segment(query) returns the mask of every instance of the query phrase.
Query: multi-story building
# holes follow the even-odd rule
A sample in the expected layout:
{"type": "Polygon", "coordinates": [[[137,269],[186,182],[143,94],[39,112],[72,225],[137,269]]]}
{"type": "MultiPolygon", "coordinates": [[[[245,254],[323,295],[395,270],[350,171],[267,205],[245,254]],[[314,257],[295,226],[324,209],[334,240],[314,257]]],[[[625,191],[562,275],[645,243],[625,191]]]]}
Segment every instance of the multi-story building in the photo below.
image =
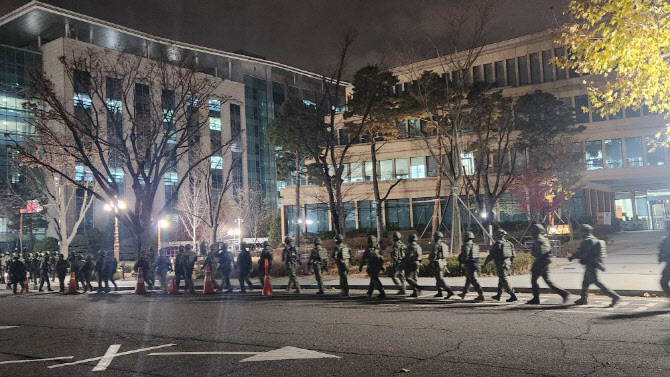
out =
{"type": "MultiPolygon", "coordinates": [[[[277,178],[275,162],[275,149],[265,137],[265,127],[286,98],[291,97],[312,103],[322,88],[320,75],[271,61],[243,51],[232,53],[162,38],[40,2],[34,1],[0,18],[0,131],[0,181],[16,181],[21,178],[12,157],[8,155],[5,147],[9,142],[5,134],[13,140],[20,140],[22,136],[31,133],[29,114],[23,109],[21,93],[27,84],[30,69],[38,67],[51,76],[59,91],[76,95],[73,86],[63,79],[63,67],[58,61],[59,56],[86,49],[109,51],[120,54],[132,52],[148,60],[177,55],[181,60],[194,60],[203,74],[224,81],[214,94],[229,99],[224,104],[212,97],[209,104],[209,139],[221,141],[221,134],[235,134],[236,129],[243,131],[241,139],[231,152],[241,154],[242,165],[233,172],[236,188],[259,185],[267,202],[275,208],[278,204],[278,188],[286,184],[277,178]]],[[[109,215],[101,211],[103,203],[96,203],[85,224],[103,229],[109,223],[109,215]]],[[[168,197],[178,177],[178,171],[165,176],[164,192],[168,197]]],[[[6,236],[2,241],[9,241],[5,220],[0,219],[0,235],[6,236]]],[[[142,93],[146,88],[139,87],[134,94],[142,93]]],[[[221,169],[221,165],[212,161],[212,167],[221,169]]]]}
{"type": "MultiPolygon", "coordinates": [[[[566,48],[555,43],[550,32],[542,32],[484,46],[469,70],[463,73],[466,81],[483,81],[494,85],[506,96],[515,98],[538,90],[550,93],[576,109],[576,122],[586,126],[586,130],[577,136],[576,153],[581,156],[583,165],[582,184],[572,199],[572,214],[575,218],[592,217],[607,212],[623,221],[626,228],[657,229],[663,227],[663,220],[670,217],[670,174],[667,148],[651,150],[647,146],[650,139],[666,125],[662,116],[650,114],[646,108],[630,109],[602,117],[598,112],[582,111],[590,105],[583,77],[572,71],[559,68],[552,63],[552,58],[564,56],[566,48]]],[[[382,193],[398,178],[404,179],[391,193],[383,208],[376,209],[373,194],[369,145],[362,140],[350,148],[344,176],[345,226],[347,230],[376,228],[375,211],[382,211],[387,229],[414,229],[422,233],[431,223],[436,196],[441,199],[441,223],[448,228],[451,220],[448,197],[451,189],[445,179],[440,193],[436,195],[437,164],[425,146],[425,141],[418,136],[422,126],[418,120],[400,124],[406,137],[384,142],[377,154],[382,193]]],[[[313,233],[332,230],[328,207],[324,202],[323,187],[306,185],[302,192],[301,225],[304,232],[313,233]]],[[[454,80],[459,72],[444,72],[445,56],[392,69],[401,83],[392,89],[396,94],[408,90],[420,72],[433,71],[443,76],[445,80],[454,80]]],[[[286,188],[282,193],[283,233],[293,234],[294,202],[294,188],[286,188]]],[[[518,206],[512,195],[507,195],[496,207],[497,220],[504,221],[525,219],[525,215],[513,214],[500,209],[518,206]]],[[[461,156],[466,173],[473,168],[473,157],[464,152],[461,156]]],[[[523,153],[515,162],[522,163],[529,156],[523,153]]],[[[445,59],[452,62],[461,59],[456,55],[445,59]]],[[[338,137],[347,137],[343,131],[338,137]]]]}

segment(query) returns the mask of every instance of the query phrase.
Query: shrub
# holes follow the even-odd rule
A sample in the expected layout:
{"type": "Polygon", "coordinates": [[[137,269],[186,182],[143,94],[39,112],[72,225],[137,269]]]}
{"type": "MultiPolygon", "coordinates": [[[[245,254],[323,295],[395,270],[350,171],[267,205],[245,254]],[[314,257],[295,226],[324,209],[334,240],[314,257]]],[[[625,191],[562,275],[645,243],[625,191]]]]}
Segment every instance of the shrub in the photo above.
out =
{"type": "Polygon", "coordinates": [[[270,246],[274,247],[278,245],[281,241],[281,213],[276,210],[271,219],[270,228],[268,236],[268,242],[270,246]]]}
{"type": "Polygon", "coordinates": [[[37,243],[36,243],[32,251],[38,253],[48,252],[59,251],[59,242],[56,238],[52,237],[45,237],[37,243]]]}

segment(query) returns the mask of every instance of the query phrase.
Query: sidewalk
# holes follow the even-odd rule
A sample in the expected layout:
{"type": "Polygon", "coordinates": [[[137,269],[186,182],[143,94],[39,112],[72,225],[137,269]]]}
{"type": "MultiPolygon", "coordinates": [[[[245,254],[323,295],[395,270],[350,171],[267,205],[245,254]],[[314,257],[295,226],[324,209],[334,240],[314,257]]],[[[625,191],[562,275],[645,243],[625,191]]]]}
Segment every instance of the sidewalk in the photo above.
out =
{"type": "MultiPolygon", "coordinates": [[[[616,235],[614,244],[608,246],[608,257],[605,262],[607,270],[599,275],[603,283],[620,294],[627,296],[640,296],[646,293],[658,295],[663,295],[659,282],[662,266],[657,263],[658,244],[665,233],[660,231],[642,231],[638,232],[627,232],[616,235]]],[[[574,294],[578,294],[581,289],[583,274],[583,266],[576,261],[570,262],[563,258],[555,258],[551,272],[551,277],[554,283],[574,294]]],[[[531,292],[530,275],[516,275],[509,277],[510,284],[519,292],[531,292]]],[[[498,281],[497,277],[482,277],[478,280],[486,292],[496,292],[498,281]]],[[[349,278],[350,289],[367,289],[369,282],[368,278],[349,278]]],[[[444,280],[456,291],[462,290],[465,281],[465,277],[449,277],[444,280]]],[[[340,280],[335,276],[330,275],[325,277],[324,285],[326,289],[337,290],[340,280]]],[[[127,278],[116,282],[121,290],[134,290],[136,280],[127,278]]],[[[298,279],[302,287],[308,289],[317,289],[316,282],[313,277],[302,277],[298,279]]],[[[418,283],[426,290],[435,290],[435,278],[421,277],[418,283]]],[[[289,279],[283,278],[272,278],[272,285],[274,289],[285,289],[289,279]]],[[[390,278],[384,277],[381,280],[385,288],[393,292],[395,288],[390,278]]],[[[548,291],[547,287],[541,279],[539,284],[543,293],[548,291]]],[[[202,289],[203,280],[195,280],[196,289],[202,289]]],[[[260,286],[259,280],[255,278],[251,280],[256,285],[260,286]]],[[[596,286],[591,286],[591,292],[599,292],[596,286]]],[[[232,279],[233,286],[237,288],[237,279],[232,279]]]]}

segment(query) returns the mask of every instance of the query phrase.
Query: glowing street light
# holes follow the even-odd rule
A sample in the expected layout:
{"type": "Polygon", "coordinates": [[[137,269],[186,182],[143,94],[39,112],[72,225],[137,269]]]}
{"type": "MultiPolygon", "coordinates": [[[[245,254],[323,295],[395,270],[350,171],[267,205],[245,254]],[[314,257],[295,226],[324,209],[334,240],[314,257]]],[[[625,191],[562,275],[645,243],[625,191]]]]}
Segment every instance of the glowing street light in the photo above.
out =
{"type": "Polygon", "coordinates": [[[162,219],[157,221],[157,225],[158,239],[157,246],[158,252],[160,252],[161,246],[161,229],[164,228],[168,228],[169,226],[169,221],[164,219],[162,219]]]}
{"type": "Polygon", "coordinates": [[[119,232],[118,219],[119,211],[127,208],[126,203],[116,197],[104,205],[105,211],[109,212],[113,212],[114,216],[114,256],[117,261],[121,260],[120,259],[120,251],[119,232]]]}

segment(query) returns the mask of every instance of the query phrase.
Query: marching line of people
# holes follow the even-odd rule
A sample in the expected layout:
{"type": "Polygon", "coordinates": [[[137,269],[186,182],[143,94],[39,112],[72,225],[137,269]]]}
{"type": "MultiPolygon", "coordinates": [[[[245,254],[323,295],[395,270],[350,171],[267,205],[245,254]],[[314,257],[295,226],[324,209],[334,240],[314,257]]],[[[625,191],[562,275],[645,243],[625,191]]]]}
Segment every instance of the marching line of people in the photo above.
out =
{"type": "MultiPolygon", "coordinates": [[[[95,290],[90,281],[94,271],[97,278],[97,292],[111,292],[109,281],[118,290],[113,274],[117,271],[117,262],[112,252],[99,251],[95,262],[91,256],[83,257],[73,251],[66,260],[62,254],[29,254],[23,262],[18,255],[0,255],[0,271],[7,271],[0,278],[16,294],[20,286],[22,293],[31,281],[42,291],[45,283],[48,291],[53,291],[50,282],[58,278],[60,291],[64,293],[64,283],[68,270],[74,274],[77,287],[81,286],[85,292],[95,290]]],[[[509,295],[506,302],[519,301],[508,278],[516,253],[513,243],[506,239],[507,231],[498,228],[495,241],[482,264],[479,247],[472,232],[465,232],[458,262],[466,271],[463,292],[457,295],[463,300],[472,286],[477,294],[475,302],[486,301],[478,278],[481,268],[490,262],[494,263],[498,280],[497,293],[490,298],[500,301],[504,292],[509,295]]],[[[177,293],[183,279],[185,293],[195,293],[193,278],[197,256],[191,245],[180,246],[173,265],[162,248],[157,255],[152,249],[142,252],[134,266],[136,272],[142,267],[145,285],[154,290],[156,278],[165,293],[177,293]],[[166,275],[174,271],[174,277],[169,283],[166,275]]],[[[578,260],[585,268],[580,298],[573,302],[577,305],[588,305],[588,289],[594,283],[605,296],[611,297],[611,308],[619,302],[620,296],[600,281],[598,272],[605,271],[606,244],[594,235],[591,225],[582,225],[581,229],[585,236],[578,249],[568,260],[578,260]]],[[[399,232],[394,232],[390,257],[389,274],[400,295],[405,295],[408,287],[412,290],[411,297],[418,297],[423,289],[417,282],[423,253],[415,235],[410,235],[406,246],[399,232]]],[[[212,245],[202,264],[202,271],[206,268],[221,273],[221,284],[212,279],[217,291],[232,292],[231,276],[236,269],[241,293],[255,288],[249,277],[253,267],[251,251],[244,246],[236,258],[228,249],[225,243],[212,245]]],[[[324,294],[323,272],[327,270],[329,257],[334,261],[338,271],[341,294],[349,297],[348,275],[351,267],[352,250],[344,241],[344,236],[337,234],[331,255],[317,237],[307,259],[307,268],[314,271],[319,295],[324,294]]],[[[534,259],[531,269],[532,298],[526,304],[540,304],[540,290],[538,281],[541,277],[550,289],[560,295],[564,303],[568,302],[570,293],[554,284],[550,278],[551,248],[545,229],[541,224],[534,224],[531,228],[533,240],[530,251],[534,259]]],[[[443,278],[448,272],[446,260],[450,250],[443,240],[443,234],[438,231],[433,234],[432,248],[428,256],[428,269],[435,279],[436,297],[451,298],[456,294],[443,278]]],[[[367,292],[369,298],[376,289],[379,298],[386,298],[386,293],[379,277],[385,269],[380,245],[374,235],[370,235],[358,267],[361,272],[365,266],[370,280],[367,292]]],[[[286,237],[281,255],[288,274],[287,292],[301,292],[296,270],[303,263],[291,237],[286,237]]],[[[659,246],[658,262],[666,264],[661,277],[661,287],[670,298],[670,220],[665,225],[668,233],[659,246]]],[[[265,280],[265,261],[271,271],[273,260],[273,251],[266,240],[262,245],[259,257],[257,274],[262,288],[265,280]]]]}

